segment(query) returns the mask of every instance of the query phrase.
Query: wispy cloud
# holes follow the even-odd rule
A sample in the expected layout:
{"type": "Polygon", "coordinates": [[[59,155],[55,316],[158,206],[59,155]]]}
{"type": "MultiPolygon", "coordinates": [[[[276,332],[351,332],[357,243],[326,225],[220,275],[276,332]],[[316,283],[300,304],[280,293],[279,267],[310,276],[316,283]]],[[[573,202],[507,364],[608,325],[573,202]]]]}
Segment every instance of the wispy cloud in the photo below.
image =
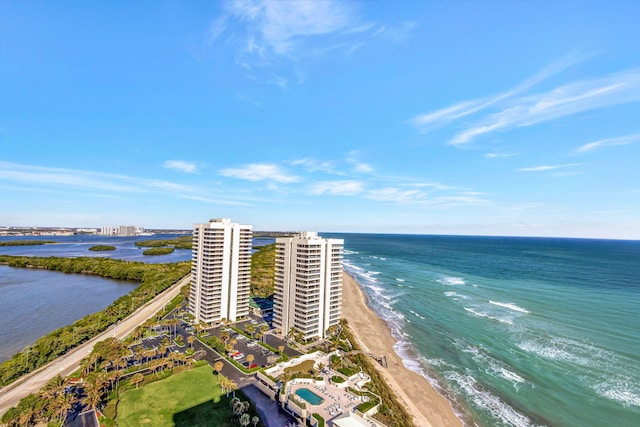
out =
{"type": "Polygon", "coordinates": [[[442,109],[415,116],[410,121],[422,134],[437,128],[454,124],[458,130],[449,141],[449,145],[460,146],[469,143],[481,136],[520,127],[525,127],[593,110],[640,101],[640,69],[631,69],[596,78],[566,83],[548,91],[530,94],[533,87],[586,58],[587,57],[573,54],[549,66],[513,88],[487,97],[461,101],[442,109]],[[464,127],[460,130],[464,118],[464,127]]]}
{"type": "Polygon", "coordinates": [[[518,171],[523,172],[539,172],[569,168],[576,167],[581,164],[575,163],[570,164],[556,165],[543,165],[531,167],[527,167],[519,168],[518,171]]]}
{"type": "Polygon", "coordinates": [[[336,161],[323,161],[319,160],[309,157],[293,160],[290,164],[293,166],[302,166],[309,172],[324,172],[330,174],[335,174],[338,172],[336,168],[336,161]]]}
{"type": "Polygon", "coordinates": [[[535,85],[571,66],[585,58],[576,54],[572,54],[546,67],[541,71],[512,88],[506,91],[487,97],[478,99],[462,101],[445,108],[431,112],[416,116],[411,119],[411,123],[415,126],[423,133],[427,132],[435,128],[446,125],[457,120],[489,108],[501,102],[511,98],[531,88],[535,85]]]}
{"type": "Polygon", "coordinates": [[[516,155],[515,153],[511,153],[499,152],[494,151],[492,152],[485,153],[485,158],[493,159],[496,158],[505,158],[512,157],[516,155]]]}
{"type": "Polygon", "coordinates": [[[582,153],[594,150],[602,147],[613,146],[626,145],[634,143],[640,141],[640,133],[636,133],[638,134],[633,134],[619,137],[603,139],[591,142],[583,145],[576,149],[577,152],[582,153]]]}
{"type": "Polygon", "coordinates": [[[81,189],[119,193],[169,192],[176,195],[180,193],[198,193],[199,189],[189,186],[163,180],[145,179],[123,175],[73,169],[57,168],[19,164],[7,162],[0,162],[0,180],[9,182],[27,184],[34,184],[44,188],[56,187],[74,191],[81,189]]]}
{"type": "Polygon", "coordinates": [[[414,189],[409,190],[391,187],[372,190],[368,193],[367,198],[378,201],[387,202],[400,203],[405,204],[410,203],[414,203],[425,200],[427,196],[426,192],[414,189]]]}
{"type": "Polygon", "coordinates": [[[228,168],[220,170],[220,175],[230,177],[251,181],[271,181],[279,183],[290,183],[297,182],[301,179],[297,176],[286,174],[279,166],[272,164],[258,163],[256,164],[249,164],[239,168],[228,168]]]}
{"type": "Polygon", "coordinates": [[[442,208],[447,208],[456,206],[473,205],[484,205],[490,203],[485,193],[468,191],[458,192],[448,194],[434,195],[431,192],[419,189],[410,189],[395,187],[384,187],[386,188],[375,189],[368,192],[366,197],[373,200],[398,204],[408,204],[442,208]]]}
{"type": "Polygon", "coordinates": [[[315,60],[339,55],[348,56],[365,46],[369,41],[378,40],[400,43],[405,41],[415,26],[414,22],[407,22],[397,25],[384,25],[364,21],[354,3],[335,0],[308,0],[286,1],[258,0],[236,0],[225,2],[224,12],[209,25],[207,39],[210,46],[222,43],[240,44],[235,62],[253,79],[285,88],[292,84],[300,84],[305,81],[305,64],[315,60]]]}
{"type": "Polygon", "coordinates": [[[164,164],[165,169],[166,168],[180,170],[187,173],[197,173],[198,169],[196,164],[180,160],[167,160],[164,164]]]}
{"type": "Polygon", "coordinates": [[[480,135],[520,127],[524,127],[596,109],[640,101],[640,69],[636,69],[613,74],[602,78],[571,83],[556,88],[544,93],[522,97],[512,100],[500,111],[482,118],[472,126],[458,133],[451,139],[450,144],[456,146],[468,143],[480,135]]]}
{"type": "Polygon", "coordinates": [[[373,167],[365,163],[356,163],[354,167],[355,171],[361,173],[370,173],[373,171],[373,167]]]}
{"type": "MultiPolygon", "coordinates": [[[[244,1],[240,0],[228,3],[227,9],[231,15],[246,23],[251,30],[248,35],[246,42],[246,50],[251,53],[263,54],[268,50],[280,55],[290,54],[296,47],[301,38],[312,36],[319,36],[333,33],[348,29],[355,21],[353,10],[346,3],[330,1],[305,0],[292,2],[278,1],[244,1]]],[[[219,24],[212,27],[212,35],[221,33],[219,24]]]]}
{"type": "Polygon", "coordinates": [[[343,181],[328,181],[315,183],[311,187],[311,193],[315,195],[323,194],[327,194],[345,196],[355,195],[361,193],[363,189],[363,185],[362,182],[345,180],[343,181]]]}

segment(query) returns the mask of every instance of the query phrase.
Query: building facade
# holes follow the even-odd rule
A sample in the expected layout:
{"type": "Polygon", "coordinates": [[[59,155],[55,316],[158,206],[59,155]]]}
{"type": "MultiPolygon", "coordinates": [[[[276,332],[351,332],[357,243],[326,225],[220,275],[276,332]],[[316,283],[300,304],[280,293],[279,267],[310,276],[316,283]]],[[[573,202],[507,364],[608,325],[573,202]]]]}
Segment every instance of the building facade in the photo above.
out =
{"type": "Polygon", "coordinates": [[[342,262],[344,241],[340,239],[323,239],[314,232],[302,232],[296,237],[276,238],[276,264],[273,326],[282,337],[288,335],[294,327],[304,340],[326,337],[328,328],[339,324],[342,311],[342,262]]]}
{"type": "Polygon", "coordinates": [[[236,321],[249,315],[250,273],[252,246],[252,226],[233,223],[227,218],[211,219],[208,223],[194,225],[192,257],[192,272],[191,287],[189,297],[189,311],[194,315],[196,320],[208,324],[218,323],[223,320],[236,321]]]}

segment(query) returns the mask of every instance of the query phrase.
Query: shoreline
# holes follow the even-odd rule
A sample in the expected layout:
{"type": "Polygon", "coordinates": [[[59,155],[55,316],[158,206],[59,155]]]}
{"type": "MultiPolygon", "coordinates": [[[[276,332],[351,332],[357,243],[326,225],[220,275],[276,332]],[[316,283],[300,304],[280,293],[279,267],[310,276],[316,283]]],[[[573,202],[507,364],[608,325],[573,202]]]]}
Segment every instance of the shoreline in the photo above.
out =
{"type": "Polygon", "coordinates": [[[355,336],[362,348],[376,355],[385,355],[388,362],[388,368],[384,368],[375,363],[374,364],[389,386],[396,394],[403,405],[412,416],[415,426],[434,427],[463,426],[462,421],[456,416],[450,402],[444,397],[422,376],[404,366],[402,358],[397,354],[393,348],[396,342],[387,324],[368,306],[366,295],[361,287],[354,278],[345,271],[343,275],[343,300],[342,315],[348,322],[355,336]]]}

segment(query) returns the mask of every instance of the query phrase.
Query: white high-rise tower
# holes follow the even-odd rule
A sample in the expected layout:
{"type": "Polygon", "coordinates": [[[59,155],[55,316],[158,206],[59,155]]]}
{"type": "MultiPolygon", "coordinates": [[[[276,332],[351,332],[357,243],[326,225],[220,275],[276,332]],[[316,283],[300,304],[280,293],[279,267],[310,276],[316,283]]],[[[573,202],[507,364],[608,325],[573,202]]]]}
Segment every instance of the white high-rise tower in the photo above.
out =
{"type": "Polygon", "coordinates": [[[278,330],[281,336],[286,336],[292,328],[301,333],[303,339],[324,338],[329,327],[338,324],[341,318],[342,298],[342,256],[344,240],[340,239],[323,239],[314,232],[302,232],[296,237],[276,238],[276,264],[273,326],[278,330]]]}
{"type": "Polygon", "coordinates": [[[227,218],[211,219],[207,224],[194,224],[193,239],[192,272],[191,288],[189,298],[189,311],[194,315],[196,320],[209,324],[220,322],[223,319],[234,321],[246,317],[249,313],[250,275],[252,244],[252,226],[233,223],[227,218]]]}

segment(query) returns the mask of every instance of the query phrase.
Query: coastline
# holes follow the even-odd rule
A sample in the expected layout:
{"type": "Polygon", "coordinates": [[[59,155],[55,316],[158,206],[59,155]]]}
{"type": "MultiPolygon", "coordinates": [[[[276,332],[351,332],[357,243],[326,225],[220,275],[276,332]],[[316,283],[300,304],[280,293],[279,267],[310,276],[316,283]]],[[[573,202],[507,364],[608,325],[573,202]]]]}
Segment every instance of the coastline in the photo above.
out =
{"type": "Polygon", "coordinates": [[[456,416],[449,401],[439,394],[435,389],[424,377],[405,367],[399,355],[395,352],[393,347],[396,343],[387,324],[367,305],[366,297],[361,287],[351,275],[344,271],[343,276],[343,304],[342,311],[358,341],[362,347],[373,354],[386,356],[388,363],[388,368],[384,368],[374,363],[374,364],[389,386],[396,394],[401,402],[412,416],[415,426],[430,426],[437,427],[462,426],[462,422],[456,416]]]}

